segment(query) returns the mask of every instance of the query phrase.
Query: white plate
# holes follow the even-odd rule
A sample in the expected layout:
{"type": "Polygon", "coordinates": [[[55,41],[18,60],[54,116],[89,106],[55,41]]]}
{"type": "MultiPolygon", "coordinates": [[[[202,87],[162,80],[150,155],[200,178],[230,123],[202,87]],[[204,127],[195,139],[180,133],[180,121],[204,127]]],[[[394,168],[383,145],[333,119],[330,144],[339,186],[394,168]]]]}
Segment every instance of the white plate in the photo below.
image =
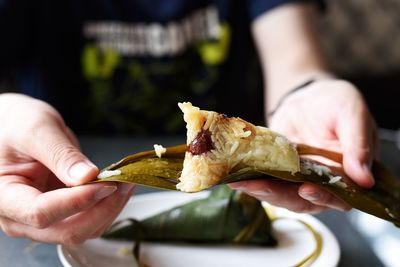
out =
{"type": "MultiPolygon", "coordinates": [[[[311,234],[300,224],[293,220],[282,220],[274,223],[273,228],[278,241],[278,246],[271,248],[252,246],[172,244],[150,243],[143,243],[141,247],[141,259],[151,267],[203,267],[224,266],[241,267],[246,266],[250,267],[265,266],[275,267],[292,266],[299,262],[312,252],[315,247],[315,242],[311,234]]],[[[58,245],[58,254],[62,264],[66,267],[132,267],[133,257],[128,253],[121,253],[132,247],[132,243],[97,239],[86,241],[83,245],[73,247],[58,245]]],[[[207,191],[194,194],[185,194],[178,192],[159,192],[134,196],[126,206],[117,219],[118,220],[130,217],[134,217],[139,220],[169,208],[197,198],[206,197],[207,191]]],[[[277,215],[287,217],[301,219],[309,224],[320,233],[323,239],[323,248],[319,257],[311,266],[332,267],[338,264],[340,253],[338,242],[328,228],[315,218],[309,215],[293,213],[285,209],[277,208],[277,215]]]]}

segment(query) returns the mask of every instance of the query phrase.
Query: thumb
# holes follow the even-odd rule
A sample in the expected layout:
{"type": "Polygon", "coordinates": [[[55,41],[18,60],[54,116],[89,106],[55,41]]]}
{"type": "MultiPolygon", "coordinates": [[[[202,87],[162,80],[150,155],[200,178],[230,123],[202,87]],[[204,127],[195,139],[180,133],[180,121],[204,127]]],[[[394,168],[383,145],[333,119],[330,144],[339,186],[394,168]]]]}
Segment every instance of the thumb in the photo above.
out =
{"type": "Polygon", "coordinates": [[[30,151],[30,155],[50,169],[65,185],[70,186],[80,185],[89,182],[95,178],[99,171],[97,167],[85,156],[84,156],[71,138],[68,129],[65,125],[58,123],[49,123],[39,128],[35,132],[30,138],[27,143],[30,151]]]}
{"type": "Polygon", "coordinates": [[[352,110],[350,114],[342,116],[339,122],[337,135],[338,135],[343,151],[343,166],[345,171],[358,185],[369,188],[374,185],[375,181],[370,169],[373,160],[374,150],[374,131],[376,130],[369,112],[366,108],[361,108],[358,110],[352,110]]]}

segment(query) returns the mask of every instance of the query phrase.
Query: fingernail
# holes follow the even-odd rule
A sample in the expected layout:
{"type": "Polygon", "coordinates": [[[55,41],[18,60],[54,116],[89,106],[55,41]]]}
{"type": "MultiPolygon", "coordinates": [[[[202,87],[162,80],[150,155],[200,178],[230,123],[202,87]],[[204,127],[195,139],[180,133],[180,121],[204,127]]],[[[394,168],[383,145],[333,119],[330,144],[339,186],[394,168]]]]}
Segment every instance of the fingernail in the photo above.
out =
{"type": "Polygon", "coordinates": [[[72,165],[68,171],[69,177],[75,181],[79,181],[83,179],[84,177],[88,175],[89,172],[93,169],[93,165],[89,164],[85,162],[78,162],[73,165],[72,165]]]}
{"type": "Polygon", "coordinates": [[[362,164],[363,168],[365,168],[369,170],[371,169],[373,161],[372,157],[371,159],[366,162],[368,163],[364,163],[362,164]]]}
{"type": "Polygon", "coordinates": [[[100,200],[105,198],[109,196],[117,190],[117,186],[104,186],[94,195],[96,196],[94,196],[96,200],[100,200]]]}
{"type": "Polygon", "coordinates": [[[367,164],[363,164],[362,167],[363,172],[365,173],[365,177],[367,177],[367,181],[368,180],[366,184],[367,187],[372,187],[375,183],[375,181],[373,175],[371,171],[371,167],[367,164]]]}
{"type": "Polygon", "coordinates": [[[321,194],[317,192],[305,192],[307,193],[303,193],[302,192],[301,197],[309,201],[317,201],[321,199],[321,194]]]}
{"type": "Polygon", "coordinates": [[[121,196],[125,197],[126,196],[132,191],[135,186],[135,184],[125,183],[120,183],[122,184],[118,185],[118,189],[121,196]]]}
{"type": "Polygon", "coordinates": [[[228,184],[230,188],[237,190],[242,190],[246,189],[246,182],[244,181],[240,181],[242,182],[233,182],[228,184]]]}
{"type": "Polygon", "coordinates": [[[272,191],[269,189],[263,189],[265,190],[253,191],[249,191],[249,194],[250,192],[253,196],[254,195],[261,197],[265,197],[268,196],[272,194],[272,191]]]}
{"type": "Polygon", "coordinates": [[[362,170],[366,173],[371,173],[371,166],[368,165],[370,164],[362,164],[362,170]]]}
{"type": "Polygon", "coordinates": [[[333,208],[342,212],[347,212],[351,210],[351,208],[339,207],[335,207],[333,208]]]}

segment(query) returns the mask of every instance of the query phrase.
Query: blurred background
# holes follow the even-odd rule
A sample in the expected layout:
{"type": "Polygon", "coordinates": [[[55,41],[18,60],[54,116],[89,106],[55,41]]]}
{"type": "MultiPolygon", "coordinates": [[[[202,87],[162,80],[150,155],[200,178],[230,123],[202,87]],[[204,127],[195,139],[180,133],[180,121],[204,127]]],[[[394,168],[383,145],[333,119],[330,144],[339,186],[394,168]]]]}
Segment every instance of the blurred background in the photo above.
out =
{"type": "Polygon", "coordinates": [[[327,9],[318,25],[325,57],[336,74],[352,81],[364,92],[370,107],[380,127],[392,129],[399,129],[400,123],[399,109],[400,91],[399,85],[400,76],[400,0],[325,0],[327,9]]]}

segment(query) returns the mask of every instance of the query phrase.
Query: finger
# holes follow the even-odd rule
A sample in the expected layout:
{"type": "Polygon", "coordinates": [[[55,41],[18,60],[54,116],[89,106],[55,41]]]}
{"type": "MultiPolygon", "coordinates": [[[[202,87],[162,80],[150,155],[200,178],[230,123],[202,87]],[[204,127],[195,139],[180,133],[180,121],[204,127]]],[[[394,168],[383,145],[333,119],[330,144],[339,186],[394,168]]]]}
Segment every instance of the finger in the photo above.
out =
{"type": "Polygon", "coordinates": [[[88,209],[117,190],[117,188],[114,183],[96,184],[91,184],[69,188],[63,188],[43,193],[36,189],[25,184],[17,183],[9,183],[7,184],[2,184],[0,188],[0,215],[16,221],[25,224],[38,228],[44,228],[56,222],[88,209]]]}
{"type": "Polygon", "coordinates": [[[73,245],[83,243],[85,240],[96,237],[103,233],[114,220],[115,218],[121,211],[133,192],[135,187],[133,184],[119,184],[118,190],[109,197],[103,200],[93,207],[91,209],[67,219],[54,227],[54,231],[61,232],[60,238],[58,238],[58,243],[73,245]],[[68,224],[68,228],[66,228],[68,224]]]}
{"type": "Polygon", "coordinates": [[[79,149],[80,149],[80,145],[78,140],[76,136],[72,130],[67,126],[65,126],[65,131],[67,136],[73,145],[79,149]]]}
{"type": "Polygon", "coordinates": [[[238,189],[250,195],[255,197],[260,200],[265,201],[273,205],[283,207],[295,212],[304,213],[316,213],[321,212],[326,208],[316,205],[315,205],[301,197],[300,197],[298,193],[299,185],[295,185],[290,183],[279,181],[254,180],[250,181],[246,181],[228,184],[232,189],[238,189]]]}
{"type": "Polygon", "coordinates": [[[85,156],[80,151],[76,145],[77,142],[71,133],[62,121],[52,121],[34,130],[28,140],[25,140],[24,151],[28,151],[29,155],[30,155],[48,167],[61,181],[68,186],[73,186],[87,183],[95,178],[99,171],[97,167],[85,156]]]}
{"type": "Polygon", "coordinates": [[[299,195],[303,198],[318,206],[323,206],[331,208],[342,211],[348,211],[352,208],[350,206],[341,200],[337,198],[328,192],[317,187],[317,186],[310,184],[306,183],[302,185],[301,185],[299,189],[299,195]]]}
{"type": "Polygon", "coordinates": [[[109,219],[121,210],[124,204],[127,200],[127,196],[132,193],[133,189],[131,189],[122,196],[121,190],[115,192],[107,198],[101,201],[90,209],[59,222],[44,229],[38,229],[28,225],[18,223],[8,219],[2,221],[2,228],[7,229],[8,233],[14,236],[25,237],[37,241],[70,245],[75,245],[83,243],[86,240],[93,237],[103,226],[102,222],[109,219]]]}
{"type": "Polygon", "coordinates": [[[25,235],[23,235],[19,229],[25,228],[25,229],[29,227],[30,228],[35,229],[31,227],[14,221],[5,217],[0,216],[0,230],[6,234],[7,236],[14,237],[25,237],[25,235]]]}
{"type": "Polygon", "coordinates": [[[373,148],[374,154],[373,152],[374,158],[374,159],[379,160],[380,160],[380,150],[381,152],[380,141],[377,126],[375,121],[373,121],[373,140],[374,144],[373,148]]]}
{"type": "Polygon", "coordinates": [[[343,151],[343,166],[346,173],[359,185],[365,187],[372,187],[374,184],[374,179],[371,173],[370,168],[374,154],[373,148],[374,144],[373,129],[375,128],[371,124],[369,111],[365,108],[354,107],[347,110],[347,112],[342,116],[338,122],[338,128],[337,132],[343,151]]]}
{"type": "Polygon", "coordinates": [[[122,183],[118,185],[118,189],[123,201],[121,202],[120,207],[116,208],[114,211],[109,214],[109,218],[104,220],[104,223],[100,226],[98,230],[93,233],[90,237],[91,238],[96,238],[102,235],[109,228],[126,204],[130,199],[132,195],[135,190],[135,186],[133,185],[128,184],[124,183],[122,183]]]}
{"type": "Polygon", "coordinates": [[[118,190],[109,197],[103,200],[85,212],[75,215],[61,222],[55,226],[53,231],[61,233],[57,242],[60,243],[73,245],[83,243],[85,240],[96,237],[102,233],[121,211],[128,200],[134,191],[135,185],[131,184],[118,184],[118,190]]]}

